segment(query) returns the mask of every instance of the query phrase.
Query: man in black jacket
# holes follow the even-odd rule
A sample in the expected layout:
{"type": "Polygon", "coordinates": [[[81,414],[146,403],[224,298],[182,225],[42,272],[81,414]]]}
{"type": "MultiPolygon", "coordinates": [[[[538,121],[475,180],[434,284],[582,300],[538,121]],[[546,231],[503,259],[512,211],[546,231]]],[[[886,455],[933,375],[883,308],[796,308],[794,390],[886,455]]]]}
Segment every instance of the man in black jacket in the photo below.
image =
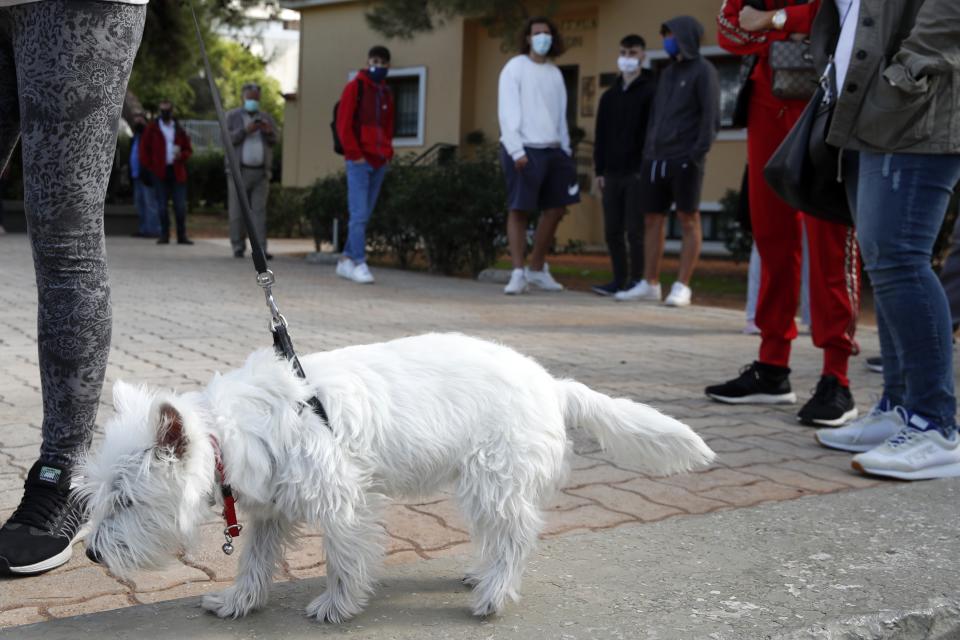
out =
{"type": "Polygon", "coordinates": [[[592,287],[594,292],[607,296],[632,287],[642,279],[644,252],[643,228],[638,199],[638,182],[649,112],[654,96],[656,83],[652,72],[642,68],[645,52],[645,42],[641,36],[632,34],[621,39],[617,63],[620,73],[615,83],[601,96],[596,120],[594,160],[597,183],[602,192],[605,234],[613,271],[613,281],[592,287]],[[624,237],[625,233],[629,247],[629,266],[624,237]]]}
{"type": "Polygon", "coordinates": [[[688,306],[691,300],[690,281],[701,249],[702,235],[699,210],[706,155],[715,139],[720,125],[720,95],[718,74],[713,65],[700,55],[700,45],[704,32],[703,26],[693,17],[681,16],[667,21],[661,28],[665,51],[673,60],[660,74],[645,141],[643,166],[641,170],[641,207],[645,214],[645,278],[630,290],[615,294],[616,300],[661,301],[660,268],[663,252],[666,217],[674,203],[683,236],[678,277],[664,303],[669,306],[688,306]]]}

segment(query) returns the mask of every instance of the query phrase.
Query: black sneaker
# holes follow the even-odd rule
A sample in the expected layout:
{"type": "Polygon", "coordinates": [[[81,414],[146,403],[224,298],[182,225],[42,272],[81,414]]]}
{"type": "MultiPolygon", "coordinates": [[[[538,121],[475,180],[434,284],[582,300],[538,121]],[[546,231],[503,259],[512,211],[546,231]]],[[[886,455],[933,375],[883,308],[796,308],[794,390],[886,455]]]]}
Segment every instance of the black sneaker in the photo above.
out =
{"type": "Polygon", "coordinates": [[[796,395],[791,390],[789,379],[790,369],[756,362],[742,368],[739,377],[722,384],[710,386],[705,389],[706,395],[717,401],[730,404],[792,404],[796,402],[796,395]]]}
{"type": "Polygon", "coordinates": [[[70,470],[38,461],[31,469],[26,480],[24,495],[18,508],[0,530],[0,574],[15,575],[33,575],[45,572],[65,564],[72,557],[72,545],[82,537],[81,529],[85,519],[85,511],[82,504],[70,490],[70,470]]]}
{"type": "Polygon", "coordinates": [[[605,284],[591,286],[591,290],[595,293],[602,296],[611,296],[621,289],[616,282],[610,282],[605,284]]]}
{"type": "Polygon", "coordinates": [[[811,399],[806,403],[798,413],[798,420],[803,424],[811,426],[821,426],[838,427],[856,418],[858,413],[849,388],[841,385],[838,379],[832,375],[823,375],[820,379],[811,399]]]}
{"type": "Polygon", "coordinates": [[[883,373],[882,357],[877,356],[873,357],[866,358],[866,365],[869,370],[876,373],[883,373]]]}
{"type": "Polygon", "coordinates": [[[162,245],[170,244],[170,239],[167,237],[161,237],[157,240],[157,244],[162,245]]]}
{"type": "Polygon", "coordinates": [[[193,241],[187,238],[180,238],[177,240],[177,244],[182,245],[194,245],[193,241]]]}
{"type": "Polygon", "coordinates": [[[243,258],[244,256],[244,251],[242,250],[235,250],[232,255],[236,258],[243,258]]]}

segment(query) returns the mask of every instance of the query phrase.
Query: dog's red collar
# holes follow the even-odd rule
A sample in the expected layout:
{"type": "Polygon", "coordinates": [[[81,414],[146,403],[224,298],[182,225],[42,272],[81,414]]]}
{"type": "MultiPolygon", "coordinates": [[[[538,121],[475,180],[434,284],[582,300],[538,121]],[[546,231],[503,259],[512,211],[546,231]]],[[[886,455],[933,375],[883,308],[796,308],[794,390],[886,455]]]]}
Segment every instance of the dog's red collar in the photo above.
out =
{"type": "Polygon", "coordinates": [[[211,434],[210,439],[214,450],[217,481],[220,487],[224,503],[223,516],[227,525],[224,531],[225,543],[222,547],[224,553],[228,555],[232,554],[234,550],[232,543],[233,538],[239,536],[243,526],[238,524],[235,507],[235,500],[231,488],[225,481],[225,475],[221,449],[218,440],[211,434]]]}

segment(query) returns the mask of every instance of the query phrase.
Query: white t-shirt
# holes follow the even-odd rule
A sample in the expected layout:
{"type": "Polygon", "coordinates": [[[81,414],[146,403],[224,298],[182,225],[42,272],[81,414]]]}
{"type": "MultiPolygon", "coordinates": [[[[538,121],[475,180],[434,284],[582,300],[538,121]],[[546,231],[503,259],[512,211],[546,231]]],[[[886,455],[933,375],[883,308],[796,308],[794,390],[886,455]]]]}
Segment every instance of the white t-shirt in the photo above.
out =
{"type": "Polygon", "coordinates": [[[160,129],[164,136],[166,143],[166,164],[170,165],[174,164],[175,158],[175,138],[176,128],[175,121],[171,120],[169,124],[165,123],[162,119],[158,119],[158,122],[160,129]]]}
{"type": "Polygon", "coordinates": [[[860,0],[834,0],[838,10],[842,26],[840,35],[834,57],[836,70],[837,88],[838,95],[843,91],[845,80],[853,52],[856,30],[859,22],[860,0]]]}
{"type": "MultiPolygon", "coordinates": [[[[43,0],[0,0],[0,7],[6,7],[37,2],[43,0]]],[[[148,0],[101,0],[104,1],[117,3],[132,4],[140,5],[148,3],[148,0]]]]}
{"type": "Polygon", "coordinates": [[[517,55],[504,66],[499,79],[498,108],[501,142],[508,153],[515,159],[525,156],[524,146],[539,148],[559,147],[570,156],[571,150],[566,118],[567,99],[566,88],[560,71],[552,62],[536,63],[527,55],[517,55]]]}

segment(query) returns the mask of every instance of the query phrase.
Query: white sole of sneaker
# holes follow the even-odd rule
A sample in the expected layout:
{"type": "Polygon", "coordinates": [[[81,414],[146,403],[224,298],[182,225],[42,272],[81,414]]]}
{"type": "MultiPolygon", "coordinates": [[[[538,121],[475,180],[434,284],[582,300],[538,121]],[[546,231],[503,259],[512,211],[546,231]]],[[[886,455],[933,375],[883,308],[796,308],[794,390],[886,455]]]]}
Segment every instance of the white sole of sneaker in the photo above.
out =
{"type": "Polygon", "coordinates": [[[815,440],[822,446],[831,449],[843,451],[851,453],[862,453],[870,450],[883,443],[882,442],[870,445],[834,442],[830,442],[829,439],[823,438],[819,434],[815,434],[815,440]]]}
{"type": "Polygon", "coordinates": [[[679,308],[682,307],[687,307],[691,305],[691,302],[687,301],[688,302],[680,302],[666,301],[662,304],[667,307],[679,308]]]}
{"type": "MultiPolygon", "coordinates": [[[[859,413],[857,408],[853,408],[838,418],[831,420],[820,420],[814,419],[804,424],[810,424],[831,427],[839,427],[858,417],[859,413]]],[[[798,421],[804,422],[798,415],[798,421]]]]}
{"type": "Polygon", "coordinates": [[[906,472],[897,470],[873,468],[864,466],[859,461],[852,461],[851,466],[859,472],[871,475],[887,477],[904,480],[927,480],[947,478],[960,477],[960,463],[946,465],[910,472],[906,472]]]}
{"type": "Polygon", "coordinates": [[[730,404],[764,404],[768,405],[789,404],[794,404],[798,401],[795,392],[777,395],[763,394],[755,394],[739,397],[728,397],[715,394],[707,394],[707,396],[719,402],[730,404]]]}
{"type": "Polygon", "coordinates": [[[518,295],[523,294],[528,292],[528,288],[526,287],[518,291],[504,291],[505,296],[506,295],[518,295]]]}
{"type": "Polygon", "coordinates": [[[67,563],[72,558],[74,545],[85,538],[89,532],[89,528],[86,524],[80,528],[68,546],[61,552],[43,561],[30,565],[15,567],[9,567],[9,573],[19,575],[29,575],[42,573],[53,569],[67,563]]]}

